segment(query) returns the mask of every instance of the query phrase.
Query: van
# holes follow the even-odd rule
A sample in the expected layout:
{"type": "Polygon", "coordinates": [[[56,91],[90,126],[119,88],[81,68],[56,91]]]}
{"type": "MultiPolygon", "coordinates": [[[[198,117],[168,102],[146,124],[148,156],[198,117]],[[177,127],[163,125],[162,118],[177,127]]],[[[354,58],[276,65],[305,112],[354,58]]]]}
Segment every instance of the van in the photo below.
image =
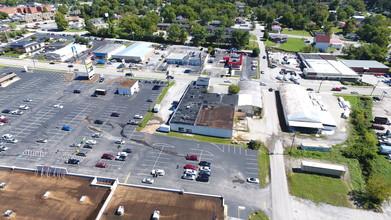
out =
{"type": "Polygon", "coordinates": [[[156,104],[153,109],[154,114],[155,113],[158,113],[160,109],[161,105],[160,104],[156,104]]]}
{"type": "Polygon", "coordinates": [[[161,132],[164,132],[169,133],[170,131],[170,126],[168,125],[162,124],[162,126],[161,124],[157,130],[161,132]]]}
{"type": "Polygon", "coordinates": [[[103,89],[96,89],[95,92],[95,94],[100,95],[106,95],[107,93],[107,91],[103,89]]]}
{"type": "Polygon", "coordinates": [[[123,215],[124,213],[124,206],[119,206],[116,212],[117,215],[123,215]]]}
{"type": "Polygon", "coordinates": [[[375,123],[378,124],[384,124],[389,125],[390,123],[387,117],[375,117],[374,120],[375,123]]]}

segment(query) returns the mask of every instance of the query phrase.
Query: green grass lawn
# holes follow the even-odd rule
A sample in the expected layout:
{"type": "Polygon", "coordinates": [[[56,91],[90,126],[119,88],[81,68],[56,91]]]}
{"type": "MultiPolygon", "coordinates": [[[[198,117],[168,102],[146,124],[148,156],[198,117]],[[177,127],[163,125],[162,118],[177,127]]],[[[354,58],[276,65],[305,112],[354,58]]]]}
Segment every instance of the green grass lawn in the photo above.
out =
{"type": "Polygon", "coordinates": [[[270,163],[269,151],[268,150],[266,147],[262,146],[258,155],[259,176],[260,184],[262,187],[266,187],[269,181],[270,163]]]}
{"type": "Polygon", "coordinates": [[[250,40],[257,40],[257,38],[254,34],[250,34],[250,40]]]}
{"type": "Polygon", "coordinates": [[[264,44],[267,45],[271,46],[275,46],[275,43],[269,40],[264,41],[264,44]]]}
{"type": "Polygon", "coordinates": [[[339,27],[332,27],[331,29],[333,33],[337,35],[342,34],[342,29],[339,27]]]}
{"type": "Polygon", "coordinates": [[[69,28],[63,31],[64,32],[83,32],[87,30],[84,29],[78,30],[69,28]]]}
{"type": "Polygon", "coordinates": [[[317,175],[312,174],[294,173],[291,172],[288,176],[289,188],[292,195],[300,197],[309,199],[316,202],[324,202],[333,205],[338,206],[351,207],[348,201],[348,194],[349,190],[348,188],[342,179],[335,178],[317,175]]]}
{"type": "Polygon", "coordinates": [[[248,216],[248,220],[269,220],[269,217],[263,212],[258,210],[256,211],[255,211],[248,216]]]}
{"type": "Polygon", "coordinates": [[[290,31],[287,29],[283,29],[281,32],[281,34],[286,34],[295,35],[307,37],[312,37],[310,33],[308,31],[302,30],[294,30],[290,31]]]}
{"type": "Polygon", "coordinates": [[[259,48],[259,46],[257,42],[255,41],[251,41],[250,39],[249,43],[245,48],[245,50],[253,50],[255,48],[259,48]]]}
{"type": "Polygon", "coordinates": [[[375,159],[374,160],[374,166],[375,168],[372,173],[373,177],[375,177],[382,178],[387,184],[391,184],[391,175],[390,162],[386,157],[385,155],[377,155],[375,159]]]}
{"type": "Polygon", "coordinates": [[[299,52],[302,48],[306,46],[306,45],[302,39],[296,38],[288,38],[286,43],[280,44],[280,46],[278,48],[286,51],[299,52]]]}

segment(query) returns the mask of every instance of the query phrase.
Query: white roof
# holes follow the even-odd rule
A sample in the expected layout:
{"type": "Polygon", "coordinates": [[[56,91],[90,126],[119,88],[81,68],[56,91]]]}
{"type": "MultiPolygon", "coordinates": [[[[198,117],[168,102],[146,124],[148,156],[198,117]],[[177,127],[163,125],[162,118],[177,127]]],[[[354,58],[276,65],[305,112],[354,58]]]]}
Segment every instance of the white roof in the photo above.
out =
{"type": "Polygon", "coordinates": [[[342,75],[340,76],[350,75],[357,76],[358,74],[343,63],[341,61],[337,60],[333,60],[315,59],[308,59],[304,60],[306,61],[308,65],[312,70],[314,72],[332,75],[342,75]]]}
{"type": "Polygon", "coordinates": [[[302,166],[315,167],[327,169],[337,170],[341,171],[345,171],[345,170],[344,166],[340,165],[329,164],[316,162],[306,161],[302,161],[302,166]]]}
{"type": "Polygon", "coordinates": [[[135,43],[126,48],[115,54],[117,56],[137,57],[143,57],[150,53],[150,52],[154,51],[154,48],[152,47],[152,43],[140,42],[136,42],[138,43],[135,43]]]}
{"type": "Polygon", "coordinates": [[[318,147],[326,148],[330,148],[330,146],[326,144],[317,143],[313,143],[303,142],[300,144],[303,146],[318,147]]]}
{"type": "Polygon", "coordinates": [[[183,53],[171,53],[170,55],[165,58],[168,59],[178,59],[176,60],[182,59],[187,55],[183,53]]]}
{"type": "Polygon", "coordinates": [[[239,84],[240,89],[238,99],[238,106],[246,106],[246,105],[259,107],[262,108],[262,101],[261,90],[259,84],[259,83],[252,81],[239,81],[238,86],[239,84]]]}

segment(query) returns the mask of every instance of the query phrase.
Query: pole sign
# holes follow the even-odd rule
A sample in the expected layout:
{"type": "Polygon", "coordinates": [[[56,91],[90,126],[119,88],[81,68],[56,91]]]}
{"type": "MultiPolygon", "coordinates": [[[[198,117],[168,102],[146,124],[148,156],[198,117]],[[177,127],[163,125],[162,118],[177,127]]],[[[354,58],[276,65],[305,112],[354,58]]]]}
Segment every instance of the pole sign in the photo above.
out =
{"type": "Polygon", "coordinates": [[[86,58],[84,61],[86,70],[87,72],[88,78],[91,79],[94,74],[93,66],[91,58],[86,58]]]}

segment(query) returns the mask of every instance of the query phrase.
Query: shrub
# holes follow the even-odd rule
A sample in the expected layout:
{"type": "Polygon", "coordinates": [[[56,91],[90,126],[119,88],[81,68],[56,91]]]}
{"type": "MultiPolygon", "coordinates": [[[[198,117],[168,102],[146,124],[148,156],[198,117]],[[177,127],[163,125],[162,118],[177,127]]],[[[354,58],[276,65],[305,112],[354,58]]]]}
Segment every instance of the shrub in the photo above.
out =
{"type": "Polygon", "coordinates": [[[239,93],[240,89],[241,88],[237,85],[230,85],[228,89],[228,92],[231,94],[235,94],[239,93]]]}
{"type": "Polygon", "coordinates": [[[255,150],[259,150],[260,149],[262,145],[261,142],[254,140],[249,140],[251,141],[247,144],[249,149],[255,150]]]}

